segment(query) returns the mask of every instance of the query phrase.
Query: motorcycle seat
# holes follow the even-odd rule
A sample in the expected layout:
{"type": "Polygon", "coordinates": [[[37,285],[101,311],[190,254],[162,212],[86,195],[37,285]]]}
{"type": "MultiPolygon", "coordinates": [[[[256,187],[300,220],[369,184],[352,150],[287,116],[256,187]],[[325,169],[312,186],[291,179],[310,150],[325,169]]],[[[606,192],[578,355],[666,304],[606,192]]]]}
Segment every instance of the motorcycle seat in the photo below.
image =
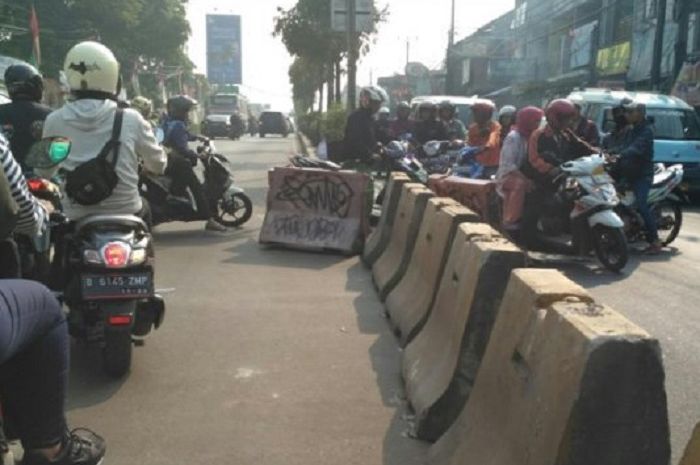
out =
{"type": "Polygon", "coordinates": [[[108,226],[115,226],[144,231],[148,231],[148,228],[145,222],[140,218],[134,215],[120,215],[97,214],[93,215],[89,215],[77,221],[75,225],[76,233],[86,229],[108,226]]]}

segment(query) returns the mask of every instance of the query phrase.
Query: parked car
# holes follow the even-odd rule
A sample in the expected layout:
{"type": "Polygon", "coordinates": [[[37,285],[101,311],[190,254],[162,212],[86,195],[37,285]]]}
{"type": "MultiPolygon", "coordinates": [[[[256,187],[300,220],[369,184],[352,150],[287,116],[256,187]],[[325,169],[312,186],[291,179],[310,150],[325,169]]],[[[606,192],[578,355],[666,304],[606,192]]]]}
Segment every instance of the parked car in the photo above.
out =
{"type": "Polygon", "coordinates": [[[202,123],[201,131],[203,135],[210,138],[223,137],[228,137],[230,132],[230,116],[221,114],[208,114],[202,123]]]}
{"type": "Polygon", "coordinates": [[[260,121],[259,134],[262,139],[268,134],[278,134],[286,138],[290,132],[290,128],[287,117],[281,112],[275,111],[263,111],[260,117],[260,121]]]}
{"type": "Polygon", "coordinates": [[[416,96],[411,102],[412,114],[413,118],[417,118],[418,106],[424,102],[430,102],[438,105],[443,102],[448,101],[454,105],[457,111],[457,116],[464,124],[467,129],[473,121],[472,118],[471,107],[478,97],[448,96],[416,96]]]}
{"type": "Polygon", "coordinates": [[[612,108],[626,98],[645,104],[647,108],[647,114],[653,124],[655,134],[654,161],[666,164],[682,164],[685,172],[682,190],[700,193],[700,119],[693,108],[680,99],[672,96],[646,92],[613,91],[608,89],[586,89],[570,93],[569,98],[582,102],[584,115],[596,123],[602,136],[613,128],[612,108]]]}

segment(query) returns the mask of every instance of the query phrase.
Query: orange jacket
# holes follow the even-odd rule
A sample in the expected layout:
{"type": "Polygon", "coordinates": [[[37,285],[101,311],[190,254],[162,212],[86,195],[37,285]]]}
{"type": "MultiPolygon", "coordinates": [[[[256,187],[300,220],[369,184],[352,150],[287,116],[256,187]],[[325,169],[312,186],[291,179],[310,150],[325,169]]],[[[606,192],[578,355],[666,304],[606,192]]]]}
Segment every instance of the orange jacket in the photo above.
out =
{"type": "MultiPolygon", "coordinates": [[[[596,153],[598,150],[579,138],[570,130],[565,130],[557,134],[556,135],[549,125],[534,131],[529,140],[528,159],[529,164],[535,171],[541,175],[547,174],[554,168],[565,162],[584,156],[596,153]]],[[[533,173],[525,173],[532,175],[533,173]]]]}
{"type": "Polygon", "coordinates": [[[476,122],[470,125],[468,133],[468,144],[471,146],[484,147],[484,150],[476,156],[476,160],[485,167],[498,167],[500,158],[501,140],[500,142],[501,125],[496,122],[490,121],[487,127],[482,129],[476,122]]]}

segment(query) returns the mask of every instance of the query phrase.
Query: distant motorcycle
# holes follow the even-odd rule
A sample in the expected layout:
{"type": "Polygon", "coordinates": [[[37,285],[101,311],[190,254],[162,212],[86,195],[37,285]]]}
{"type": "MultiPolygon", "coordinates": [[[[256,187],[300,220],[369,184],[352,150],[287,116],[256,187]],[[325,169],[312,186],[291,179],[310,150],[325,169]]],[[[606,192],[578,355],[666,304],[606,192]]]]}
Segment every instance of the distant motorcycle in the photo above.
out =
{"type": "MultiPolygon", "coordinates": [[[[683,166],[679,164],[668,167],[658,163],[655,167],[654,181],[648,199],[649,206],[656,219],[660,240],[664,246],[671,244],[678,236],[683,222],[682,205],[689,202],[686,196],[679,188],[684,175],[683,166]]],[[[645,241],[645,231],[644,222],[635,205],[636,199],[633,192],[623,188],[621,194],[621,204],[615,209],[624,222],[625,232],[630,243],[645,241]]]]}
{"type": "MultiPolygon", "coordinates": [[[[216,153],[214,143],[205,139],[197,151],[204,168],[204,185],[207,196],[215,210],[215,216],[218,222],[228,227],[238,227],[243,225],[251,218],[253,210],[252,201],[245,193],[243,189],[235,185],[228,161],[223,155],[216,153]]],[[[187,191],[187,198],[174,195],[172,191],[172,180],[169,176],[161,175],[143,174],[140,181],[140,193],[150,204],[154,225],[175,221],[189,222],[202,220],[202,216],[197,210],[196,202],[191,192],[187,191]]]]}

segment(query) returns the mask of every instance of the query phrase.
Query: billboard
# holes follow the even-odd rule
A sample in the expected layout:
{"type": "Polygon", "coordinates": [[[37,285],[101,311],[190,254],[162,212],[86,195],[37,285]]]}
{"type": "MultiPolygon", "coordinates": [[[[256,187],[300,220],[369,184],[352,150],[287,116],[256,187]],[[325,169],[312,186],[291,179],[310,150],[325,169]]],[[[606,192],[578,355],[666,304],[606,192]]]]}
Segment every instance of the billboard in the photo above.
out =
{"type": "Polygon", "coordinates": [[[211,83],[221,85],[242,83],[242,60],[241,37],[241,17],[237,15],[207,15],[206,19],[207,53],[207,77],[211,83]]]}

